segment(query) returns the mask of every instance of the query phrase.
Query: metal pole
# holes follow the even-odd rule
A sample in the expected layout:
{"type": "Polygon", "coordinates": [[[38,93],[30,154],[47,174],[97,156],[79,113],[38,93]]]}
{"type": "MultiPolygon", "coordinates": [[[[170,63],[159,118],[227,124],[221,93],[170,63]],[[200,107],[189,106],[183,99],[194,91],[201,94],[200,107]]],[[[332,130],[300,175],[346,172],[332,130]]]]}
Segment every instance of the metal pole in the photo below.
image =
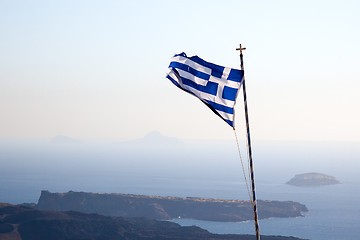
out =
{"type": "MultiPolygon", "coordinates": [[[[249,159],[250,164],[251,178],[252,201],[253,210],[256,236],[257,240],[260,240],[260,236],[258,220],[257,208],[255,190],[255,184],[253,166],[252,154],[251,145],[250,133],[249,122],[248,114],[247,99],[246,94],[245,77],[243,76],[242,82],[243,90],[244,104],[247,133],[247,139],[249,159]]],[[[242,50],[244,50],[247,48],[243,48],[241,44],[240,43],[240,47],[235,50],[240,50],[240,62],[241,70],[244,71],[243,58],[242,50]]]]}

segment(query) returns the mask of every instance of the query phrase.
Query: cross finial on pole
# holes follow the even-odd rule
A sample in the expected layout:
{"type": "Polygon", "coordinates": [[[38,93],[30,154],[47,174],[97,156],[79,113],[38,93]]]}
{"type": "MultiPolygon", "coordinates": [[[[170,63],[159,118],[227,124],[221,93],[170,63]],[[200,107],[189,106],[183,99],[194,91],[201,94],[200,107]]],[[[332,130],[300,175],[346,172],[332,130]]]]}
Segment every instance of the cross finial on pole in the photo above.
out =
{"type": "Polygon", "coordinates": [[[242,50],[246,50],[246,48],[243,48],[242,45],[241,43],[239,48],[237,48],[235,49],[240,51],[240,55],[242,55],[242,50]]]}
{"type": "Polygon", "coordinates": [[[241,70],[244,70],[243,61],[243,55],[242,50],[246,50],[246,48],[242,47],[242,44],[241,44],[238,46],[240,47],[235,49],[240,51],[240,62],[241,70]]]}

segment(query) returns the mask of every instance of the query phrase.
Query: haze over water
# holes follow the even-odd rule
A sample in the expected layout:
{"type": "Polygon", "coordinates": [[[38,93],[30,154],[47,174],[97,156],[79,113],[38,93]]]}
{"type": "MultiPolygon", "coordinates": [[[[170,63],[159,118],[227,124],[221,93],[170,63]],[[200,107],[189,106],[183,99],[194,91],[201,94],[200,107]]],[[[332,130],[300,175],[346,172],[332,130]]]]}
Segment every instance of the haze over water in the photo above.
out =
{"type": "MultiPolygon", "coordinates": [[[[52,192],[82,191],[89,192],[126,193],[167,196],[194,197],[205,197],[231,199],[249,199],[234,141],[180,141],[163,137],[156,140],[151,137],[145,140],[129,142],[56,144],[47,142],[21,142],[12,143],[1,141],[0,146],[0,159],[2,168],[0,170],[0,202],[7,202],[15,204],[26,202],[37,202],[41,190],[48,190],[52,192]]],[[[306,205],[309,209],[304,218],[260,220],[262,234],[289,235],[312,239],[357,239],[360,233],[358,228],[359,224],[360,178],[358,174],[360,153],[359,143],[323,142],[253,142],[257,198],[265,200],[286,200],[297,201],[306,205]],[[318,172],[334,176],[343,183],[338,185],[310,188],[301,188],[283,184],[298,173],[318,172]]],[[[183,219],[174,221],[184,225],[196,225],[217,233],[253,233],[253,223],[218,223],[183,219]]]]}

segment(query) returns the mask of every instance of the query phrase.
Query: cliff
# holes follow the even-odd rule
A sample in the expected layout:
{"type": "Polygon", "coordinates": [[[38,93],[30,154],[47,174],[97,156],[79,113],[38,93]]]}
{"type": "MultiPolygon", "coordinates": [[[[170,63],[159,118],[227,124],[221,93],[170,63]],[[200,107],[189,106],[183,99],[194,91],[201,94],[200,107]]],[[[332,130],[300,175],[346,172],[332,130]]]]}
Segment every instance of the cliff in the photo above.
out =
{"type": "MultiPolygon", "coordinates": [[[[168,220],[176,218],[183,218],[212,221],[235,222],[240,221],[253,220],[253,215],[250,201],[212,199],[206,198],[189,198],[167,197],[121,194],[107,194],[79,192],[55,193],[51,193],[47,191],[42,191],[36,208],[42,210],[73,211],[77,211],[87,213],[95,213],[108,216],[133,217],[143,217],[161,220],[168,220]]],[[[275,217],[293,217],[302,216],[302,212],[308,211],[305,205],[299,203],[288,201],[264,201],[258,200],[259,216],[260,219],[275,217]]]]}
{"type": "MultiPolygon", "coordinates": [[[[15,206],[7,204],[0,204],[0,240],[40,240],[44,239],[59,240],[113,240],[117,239],[128,240],[191,240],[195,239],[200,240],[206,240],[210,239],[219,240],[248,240],[256,238],[250,235],[232,235],[212,234],[198,227],[181,227],[180,225],[170,222],[164,222],[140,218],[119,218],[107,217],[95,214],[88,214],[76,212],[43,211],[21,206],[15,206]]],[[[299,240],[298,238],[277,236],[262,236],[262,240],[299,240]]]]}
{"type": "Polygon", "coordinates": [[[341,183],[335,178],[335,177],[319,173],[306,173],[302,174],[297,175],[287,182],[287,184],[297,186],[309,187],[313,186],[317,186],[332,185],[341,183]]]}

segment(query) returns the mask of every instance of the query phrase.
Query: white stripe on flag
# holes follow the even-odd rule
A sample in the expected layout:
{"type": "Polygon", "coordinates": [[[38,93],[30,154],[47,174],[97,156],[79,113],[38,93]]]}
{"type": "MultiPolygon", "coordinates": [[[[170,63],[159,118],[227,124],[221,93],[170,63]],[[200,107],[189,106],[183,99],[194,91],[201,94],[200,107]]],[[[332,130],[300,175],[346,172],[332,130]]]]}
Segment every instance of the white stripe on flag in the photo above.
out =
{"type": "Polygon", "coordinates": [[[187,65],[197,70],[210,75],[212,71],[211,69],[197,63],[189,59],[182,56],[176,56],[172,58],[172,61],[174,61],[182,63],[187,65]]]}
{"type": "Polygon", "coordinates": [[[171,70],[168,75],[178,82],[181,87],[191,92],[196,96],[201,99],[203,99],[217,103],[223,105],[227,106],[235,104],[234,103],[234,101],[228,100],[221,98],[218,97],[211,94],[205,93],[197,90],[187,85],[182,84],[181,79],[179,79],[177,74],[172,70],[171,70]]]}

